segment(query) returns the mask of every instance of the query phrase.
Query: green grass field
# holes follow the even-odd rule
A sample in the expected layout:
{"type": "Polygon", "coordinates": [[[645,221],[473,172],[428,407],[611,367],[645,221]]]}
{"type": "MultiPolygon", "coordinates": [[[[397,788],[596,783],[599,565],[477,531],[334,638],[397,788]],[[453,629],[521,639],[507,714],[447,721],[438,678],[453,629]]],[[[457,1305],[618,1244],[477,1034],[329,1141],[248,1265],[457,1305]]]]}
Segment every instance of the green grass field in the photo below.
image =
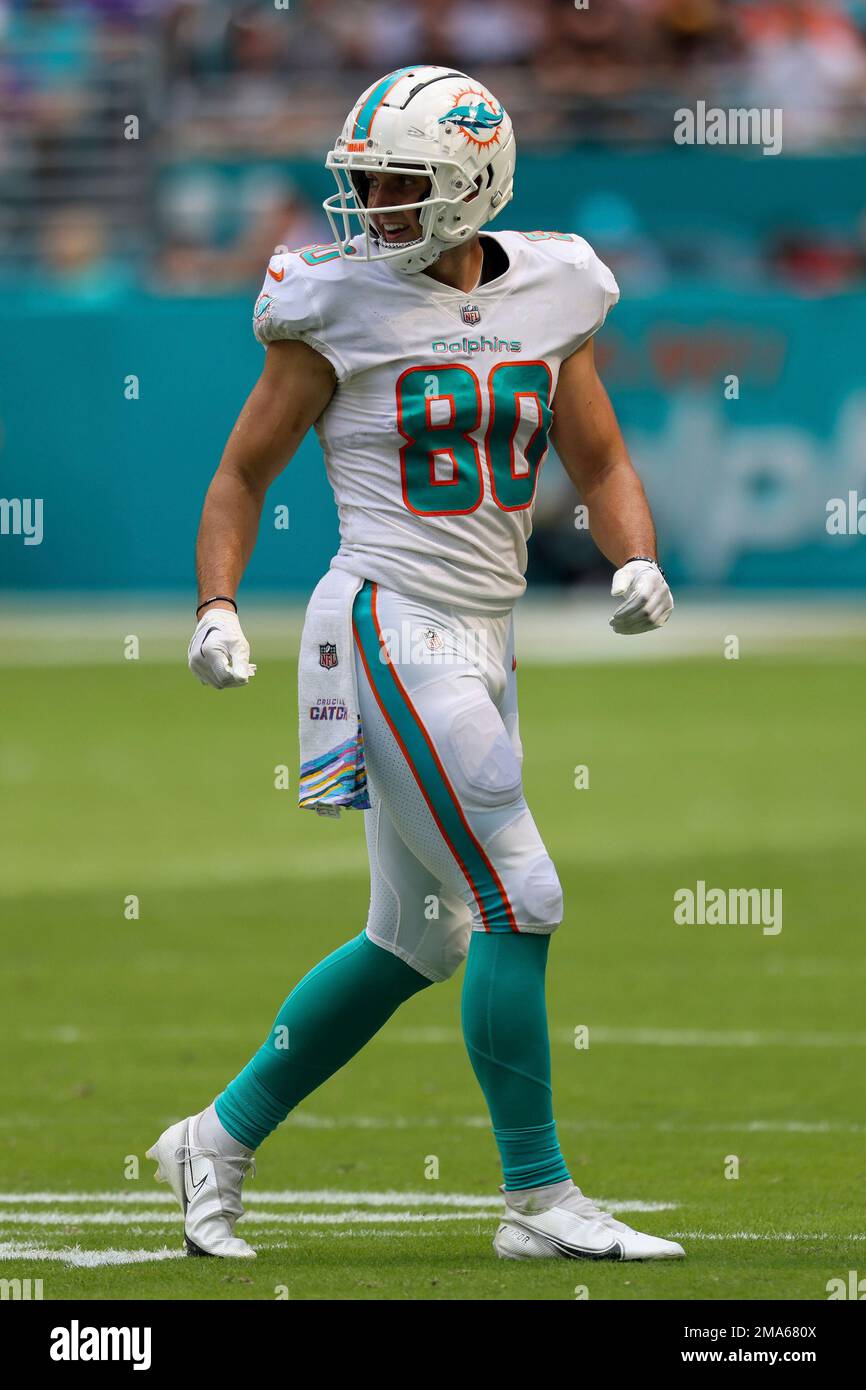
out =
{"type": "Polygon", "coordinates": [[[320,957],[363,927],[368,899],[362,817],[329,822],[296,810],[296,679],[290,662],[266,661],[249,690],[218,695],[195,684],[183,666],[142,661],[4,670],[7,715],[0,736],[0,776],[10,816],[3,845],[2,1104],[0,1127],[0,1275],[43,1280],[44,1298],[391,1299],[573,1299],[579,1285],[594,1299],[825,1299],[828,1279],[866,1268],[863,1213],[866,948],[863,929],[863,664],[825,656],[522,668],[521,719],[528,799],[562,877],[568,915],[552,946],[549,986],[555,1091],[561,1136],[576,1182],[640,1228],[681,1239],[689,1258],[675,1265],[498,1262],[492,1254],[499,1176],[494,1146],[459,1032],[459,978],[423,993],[343,1072],[312,1096],[261,1150],[244,1232],[260,1251],[252,1266],[178,1258],[182,1228],[143,1153],[169,1121],[202,1108],[257,1047],[288,988],[320,957]],[[709,886],[782,888],[785,925],[775,937],[754,926],[675,926],[672,894],[703,879],[709,886]],[[274,789],[274,767],[289,765],[293,790],[274,789]],[[573,788],[575,765],[589,765],[590,789],[573,788]],[[589,1049],[574,1048],[577,1026],[589,1026],[589,1049]],[[124,916],[128,894],[139,897],[139,919],[124,916]],[[731,1155],[739,1159],[739,1178],[724,1176],[731,1155]],[[439,1178],[424,1176],[434,1155],[439,1178]]]}

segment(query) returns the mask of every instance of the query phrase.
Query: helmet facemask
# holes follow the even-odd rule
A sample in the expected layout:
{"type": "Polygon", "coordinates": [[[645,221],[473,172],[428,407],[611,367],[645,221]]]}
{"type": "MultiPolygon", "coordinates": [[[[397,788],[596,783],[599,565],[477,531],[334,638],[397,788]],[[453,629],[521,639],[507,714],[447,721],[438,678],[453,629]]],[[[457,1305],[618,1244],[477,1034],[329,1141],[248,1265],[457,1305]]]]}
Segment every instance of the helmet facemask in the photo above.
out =
{"type": "Polygon", "coordinates": [[[367,260],[388,260],[397,270],[415,274],[433,264],[445,250],[467,240],[475,230],[471,213],[471,204],[477,193],[480,180],[470,181],[457,161],[409,161],[375,156],[347,158],[332,150],[326,163],[334,175],[338,191],[323,203],[337,245],[343,255],[358,255],[367,260]],[[368,188],[366,176],[377,171],[427,177],[431,186],[421,200],[369,209],[366,203],[368,188]],[[380,238],[372,219],[417,210],[422,235],[410,242],[390,244],[380,238]],[[362,249],[348,245],[360,233],[365,237],[362,249]]]}

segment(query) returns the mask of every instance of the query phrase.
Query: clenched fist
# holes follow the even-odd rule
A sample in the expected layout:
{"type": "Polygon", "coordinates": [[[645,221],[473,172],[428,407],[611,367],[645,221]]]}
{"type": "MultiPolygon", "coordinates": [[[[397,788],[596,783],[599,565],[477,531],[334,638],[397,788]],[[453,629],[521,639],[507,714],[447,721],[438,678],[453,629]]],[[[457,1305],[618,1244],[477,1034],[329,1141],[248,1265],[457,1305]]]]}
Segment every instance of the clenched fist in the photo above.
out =
{"type": "Polygon", "coordinates": [[[224,609],[211,609],[203,615],[196,628],[189,646],[188,659],[190,669],[202,683],[220,689],[246,685],[256,671],[256,666],[250,663],[250,649],[236,614],[224,609]]]}
{"type": "Polygon", "coordinates": [[[671,593],[660,567],[653,560],[636,558],[627,562],[613,576],[611,595],[625,600],[615,611],[609,622],[615,632],[626,635],[637,634],[663,626],[669,618],[674,606],[671,593]]]}

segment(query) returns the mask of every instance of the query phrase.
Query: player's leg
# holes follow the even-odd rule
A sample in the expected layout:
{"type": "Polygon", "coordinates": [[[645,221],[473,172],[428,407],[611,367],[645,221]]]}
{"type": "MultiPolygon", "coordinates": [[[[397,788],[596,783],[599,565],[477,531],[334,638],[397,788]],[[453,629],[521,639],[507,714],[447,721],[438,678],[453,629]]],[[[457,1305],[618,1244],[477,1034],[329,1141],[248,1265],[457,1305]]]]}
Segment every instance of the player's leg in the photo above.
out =
{"type": "MultiPolygon", "coordinates": [[[[464,989],[462,1022],[470,1057],[488,1103],[508,1191],[570,1183],[558,1142],[553,1118],[544,980],[549,934],[562,918],[559,883],[523,795],[516,716],[505,704],[506,723],[493,698],[507,689],[509,623],[478,624],[489,640],[485,654],[460,650],[470,645],[464,623],[446,610],[440,612],[368,585],[355,604],[356,643],[362,658],[359,688],[367,761],[396,830],[414,855],[464,906],[472,927],[464,989]],[[430,623],[441,648],[441,662],[418,659],[422,650],[413,633],[430,623]],[[402,641],[387,641],[396,632],[402,641]]],[[[414,945],[412,959],[418,969],[431,969],[431,934],[414,945]]]]}
{"type": "Polygon", "coordinates": [[[293,989],[280,1008],[268,1036],[246,1066],[214,1101],[219,1122],[235,1139],[252,1150],[258,1147],[301,1101],[347,1063],[387,1021],[399,1006],[431,981],[376,944],[363,931],[316,964],[293,989]]]}
{"type": "MultiPolygon", "coordinates": [[[[441,890],[424,868],[414,861],[390,825],[371,782],[371,810],[365,813],[371,868],[371,899],[366,930],[322,960],[297,984],[280,1009],[266,1040],[239,1074],[204,1112],[170,1127],[147,1153],[158,1162],[158,1177],[170,1183],[185,1213],[185,1241],[189,1253],[250,1258],[255,1252],[233,1232],[242,1211],[241,1187],[255,1150],[296,1105],[350,1060],[372,1037],[403,1002],[441,976],[434,972],[422,972],[405,962],[413,940],[423,935],[423,904],[441,890]]],[[[468,924],[460,902],[442,920],[445,935],[463,943],[454,948],[464,955],[468,924]]]]}
{"type": "Polygon", "coordinates": [[[463,902],[450,896],[428,870],[409,853],[385,811],[376,781],[370,777],[371,808],[364,816],[371,873],[371,893],[366,930],[325,958],[304,977],[281,1006],[268,1037],[244,1069],[214,1101],[218,1119],[231,1136],[252,1150],[260,1145],[294,1107],[355,1055],[404,1001],[429,984],[450,974],[449,959],[459,963],[465,954],[470,923],[463,902]]]}
{"type": "MultiPolygon", "coordinates": [[[[460,659],[466,624],[455,615],[367,584],[355,600],[355,638],[360,660],[359,694],[368,764],[395,829],[410,851],[450,893],[463,899],[472,923],[463,999],[463,1027],[470,1058],[486,1098],[502,1161],[509,1214],[494,1240],[498,1254],[511,1258],[558,1256],[627,1259],[675,1257],[682,1247],[637,1233],[596,1207],[573,1184],[559,1148],[553,1116],[545,984],[549,936],[562,918],[562,890],[523,796],[510,632],[495,620],[488,624],[492,648],[481,660],[460,659]],[[439,666],[418,660],[414,631],[426,628],[455,659],[439,666]],[[409,640],[390,647],[386,635],[407,627],[409,640]]],[[[443,961],[431,957],[432,936],[413,945],[411,957],[418,969],[443,968],[443,961]]]]}
{"type": "MultiPolygon", "coordinates": [[[[475,931],[471,938],[462,993],[462,1018],[464,1037],[473,1068],[487,1101],[502,1162],[504,1190],[512,1194],[548,1192],[555,1194],[571,1180],[558,1143],[554,1118],[545,980],[551,934],[562,915],[560,899],[558,910],[548,912],[549,925],[542,931],[538,922],[518,923],[519,931],[475,931]],[[520,1028],[513,1027],[515,1017],[521,1020],[520,1028]]],[[[509,621],[503,655],[504,681],[492,691],[509,742],[521,788],[523,753],[519,732],[513,623],[509,621]]],[[[558,882],[545,853],[535,872],[552,887],[558,882]]],[[[519,818],[513,827],[522,836],[526,829],[519,818]]]]}
{"type": "Polygon", "coordinates": [[[297,984],[280,1009],[268,1036],[251,1060],[206,1110],[169,1128],[147,1154],[158,1162],[158,1177],[170,1183],[185,1213],[185,1243],[190,1254],[249,1257],[255,1252],[234,1234],[234,1224],[242,1213],[241,1187],[255,1150],[296,1105],[350,1060],[374,1035],[403,1002],[432,982],[362,933],[324,958],[297,984]]]}

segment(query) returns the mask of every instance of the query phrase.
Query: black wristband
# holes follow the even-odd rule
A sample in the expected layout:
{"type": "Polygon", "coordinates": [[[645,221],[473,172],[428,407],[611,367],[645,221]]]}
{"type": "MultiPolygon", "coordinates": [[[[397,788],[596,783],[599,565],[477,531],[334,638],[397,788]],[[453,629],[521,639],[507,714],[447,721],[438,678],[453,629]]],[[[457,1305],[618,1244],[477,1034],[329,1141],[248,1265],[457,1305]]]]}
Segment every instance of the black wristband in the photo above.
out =
{"type": "Polygon", "coordinates": [[[630,563],[634,561],[644,561],[652,564],[657,568],[664,578],[666,577],[662,568],[658,561],[648,556],[637,555],[629,558],[624,564],[630,563]]]}
{"type": "Polygon", "coordinates": [[[228,595],[214,595],[202,602],[196,609],[196,618],[202,609],[206,607],[211,603],[218,601],[227,602],[231,604],[236,614],[238,610],[236,601],[228,595]]]}

